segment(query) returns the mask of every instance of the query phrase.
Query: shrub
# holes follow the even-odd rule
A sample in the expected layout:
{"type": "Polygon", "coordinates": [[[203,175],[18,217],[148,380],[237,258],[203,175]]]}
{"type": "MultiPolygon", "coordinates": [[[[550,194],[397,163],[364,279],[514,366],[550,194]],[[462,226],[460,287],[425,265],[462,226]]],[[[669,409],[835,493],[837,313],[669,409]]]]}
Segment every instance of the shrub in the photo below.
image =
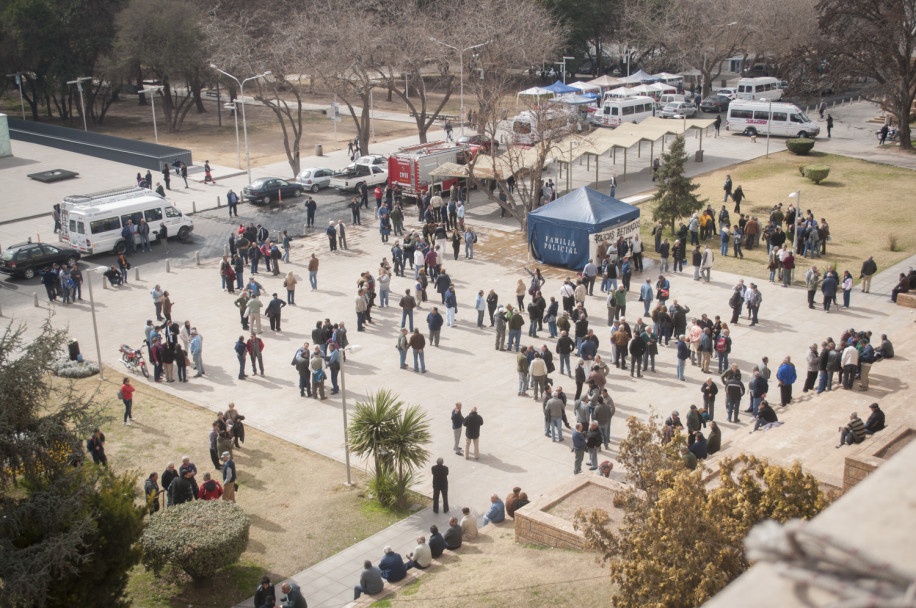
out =
{"type": "Polygon", "coordinates": [[[87,361],[73,361],[67,358],[57,360],[51,364],[51,368],[54,374],[61,377],[70,378],[85,378],[99,373],[99,366],[95,362],[87,361]]]}
{"type": "Polygon", "coordinates": [[[195,501],[172,507],[152,515],[140,543],[143,552],[142,563],[158,575],[164,566],[170,564],[178,567],[195,579],[207,578],[220,569],[235,563],[246,548],[249,536],[250,520],[243,510],[234,503],[218,500],[208,501],[195,501]]]}
{"type": "Polygon", "coordinates": [[[815,144],[815,140],[808,138],[795,138],[786,140],[786,146],[791,152],[797,155],[807,155],[813,148],[815,144]]]}
{"type": "Polygon", "coordinates": [[[823,165],[810,165],[805,167],[804,175],[808,179],[817,184],[826,179],[829,174],[830,170],[829,166],[823,165]]]}
{"type": "Polygon", "coordinates": [[[889,251],[894,252],[899,251],[898,244],[899,238],[897,234],[893,233],[887,234],[887,247],[889,251]]]}

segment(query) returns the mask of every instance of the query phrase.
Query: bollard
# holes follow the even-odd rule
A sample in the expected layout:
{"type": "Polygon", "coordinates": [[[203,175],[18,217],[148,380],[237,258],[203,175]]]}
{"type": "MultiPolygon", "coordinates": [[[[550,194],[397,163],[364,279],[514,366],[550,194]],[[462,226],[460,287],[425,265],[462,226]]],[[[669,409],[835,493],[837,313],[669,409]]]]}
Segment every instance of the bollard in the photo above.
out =
{"type": "Polygon", "coordinates": [[[3,316],[2,311],[2,307],[0,307],[0,317],[2,317],[3,316]]]}
{"type": "Polygon", "coordinates": [[[39,301],[37,292],[33,292],[33,296],[34,304],[35,307],[39,307],[39,301]]]}
{"type": "Polygon", "coordinates": [[[139,267],[135,267],[135,280],[139,282],[140,280],[140,278],[139,267]]]}
{"type": "Polygon", "coordinates": [[[224,244],[224,256],[228,256],[229,254],[229,248],[228,244],[224,244]]]}
{"type": "MultiPolygon", "coordinates": [[[[108,289],[108,285],[106,279],[103,274],[101,280],[103,289],[108,289]]],[[[91,276],[90,279],[91,281],[91,276]]]]}
{"type": "Polygon", "coordinates": [[[169,273],[170,273],[170,261],[168,258],[166,261],[166,272],[169,273]]]}
{"type": "Polygon", "coordinates": [[[196,206],[196,202],[194,201],[192,201],[192,214],[196,214],[197,213],[196,206]]]}
{"type": "Polygon", "coordinates": [[[200,253],[198,251],[196,254],[196,263],[197,265],[201,265],[200,257],[200,253]]]}
{"type": "Polygon", "coordinates": [[[221,206],[221,198],[218,194],[216,198],[217,204],[217,205],[218,210],[221,206]]]}
{"type": "Polygon", "coordinates": [[[302,231],[303,237],[307,235],[308,233],[308,226],[307,224],[303,224],[303,233],[302,231]]]}

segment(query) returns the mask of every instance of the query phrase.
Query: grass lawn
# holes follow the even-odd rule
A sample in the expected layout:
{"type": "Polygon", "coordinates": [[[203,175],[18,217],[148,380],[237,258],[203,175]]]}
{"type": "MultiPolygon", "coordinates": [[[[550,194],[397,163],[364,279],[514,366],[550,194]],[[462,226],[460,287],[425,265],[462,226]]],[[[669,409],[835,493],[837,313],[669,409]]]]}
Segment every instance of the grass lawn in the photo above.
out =
{"type": "Polygon", "coordinates": [[[391,596],[376,601],[370,605],[377,608],[407,605],[422,608],[463,608],[469,606],[523,606],[527,608],[553,608],[557,606],[609,606],[612,588],[608,567],[595,561],[596,553],[547,548],[516,543],[511,519],[497,528],[492,528],[473,541],[465,542],[457,555],[445,554],[443,565],[426,573],[391,596]]]}
{"type": "MultiPolygon", "coordinates": [[[[835,155],[819,154],[815,152],[803,158],[785,151],[696,177],[694,181],[700,185],[699,194],[712,205],[717,217],[722,205],[722,186],[727,174],[731,175],[735,189],[740,184],[748,198],[741,204],[741,212],[755,216],[765,226],[771,207],[781,201],[784,209],[797,199],[788,198],[788,193],[800,191],[802,213],[810,208],[817,219],[826,218],[831,234],[826,257],[811,259],[796,258],[796,282],[802,281],[812,263],[823,269],[827,264],[836,265],[840,275],[848,269],[857,280],[862,263],[870,254],[874,257],[880,271],[911,255],[916,249],[916,216],[912,211],[916,198],[912,185],[916,176],[911,170],[835,155]],[[831,168],[829,177],[818,186],[799,175],[798,164],[825,164],[831,168]],[[889,251],[888,240],[890,235],[897,236],[897,251],[889,251]]],[[[753,251],[744,251],[745,259],[735,259],[730,248],[728,257],[719,256],[719,238],[715,237],[706,241],[716,254],[714,269],[761,279],[769,279],[765,246],[753,251]]],[[[653,201],[649,199],[638,205],[642,211],[641,237],[648,243],[648,256],[653,257],[652,217],[653,201]]],[[[726,205],[733,224],[739,219],[730,200],[726,205]]],[[[690,266],[690,248],[686,265],[690,266]]],[[[666,229],[666,237],[674,241],[666,229]]]]}
{"type": "MultiPolygon", "coordinates": [[[[127,592],[133,606],[142,608],[185,608],[189,606],[230,606],[252,595],[261,576],[268,574],[275,582],[322,560],[398,521],[404,514],[388,512],[365,497],[365,475],[354,474],[355,487],[346,487],[344,465],[248,427],[242,449],[234,451],[240,487],[236,499],[251,518],[250,541],[238,565],[218,573],[209,582],[194,582],[180,571],[166,571],[159,579],[139,565],[133,570],[127,592]]],[[[99,384],[98,376],[76,381],[77,390],[91,391],[99,387],[99,397],[112,421],[103,427],[109,464],[115,470],[135,470],[138,474],[138,494],[142,496],[142,482],[153,470],[161,474],[170,460],[180,466],[181,456],[187,454],[197,466],[199,482],[206,471],[214,472],[209,453],[208,435],[214,416],[211,412],[138,381],[132,412],[137,421],[130,427],[122,426],[123,406],[115,396],[124,375],[121,371],[105,368],[106,381],[99,384]]],[[[240,404],[237,409],[250,420],[257,413],[240,404]]]]}

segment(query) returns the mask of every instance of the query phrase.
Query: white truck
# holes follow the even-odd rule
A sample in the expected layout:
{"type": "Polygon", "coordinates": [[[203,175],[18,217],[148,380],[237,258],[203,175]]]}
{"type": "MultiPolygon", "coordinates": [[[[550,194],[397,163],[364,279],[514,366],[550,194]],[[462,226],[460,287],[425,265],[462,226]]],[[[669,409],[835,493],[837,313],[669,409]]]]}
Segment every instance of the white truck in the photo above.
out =
{"type": "Polygon", "coordinates": [[[388,177],[388,173],[382,168],[376,165],[352,164],[345,169],[334,174],[329,183],[330,187],[341,191],[354,190],[358,189],[361,184],[371,187],[387,183],[388,177]]]}

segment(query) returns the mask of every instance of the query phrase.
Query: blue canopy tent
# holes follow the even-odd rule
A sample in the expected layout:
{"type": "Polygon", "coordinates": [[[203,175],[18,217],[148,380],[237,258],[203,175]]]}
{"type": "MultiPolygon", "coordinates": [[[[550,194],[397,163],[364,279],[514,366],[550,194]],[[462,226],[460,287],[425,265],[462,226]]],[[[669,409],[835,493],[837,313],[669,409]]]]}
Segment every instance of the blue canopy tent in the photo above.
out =
{"type": "Polygon", "coordinates": [[[544,88],[556,94],[573,93],[580,93],[581,91],[573,87],[568,86],[558,79],[555,83],[544,88]]]}
{"type": "Polygon", "coordinates": [[[606,237],[611,241],[621,236],[626,238],[638,232],[640,212],[638,208],[586,187],[582,187],[569,193],[528,214],[528,244],[534,258],[545,264],[563,266],[575,270],[581,270],[589,260],[591,243],[606,237]]]}

